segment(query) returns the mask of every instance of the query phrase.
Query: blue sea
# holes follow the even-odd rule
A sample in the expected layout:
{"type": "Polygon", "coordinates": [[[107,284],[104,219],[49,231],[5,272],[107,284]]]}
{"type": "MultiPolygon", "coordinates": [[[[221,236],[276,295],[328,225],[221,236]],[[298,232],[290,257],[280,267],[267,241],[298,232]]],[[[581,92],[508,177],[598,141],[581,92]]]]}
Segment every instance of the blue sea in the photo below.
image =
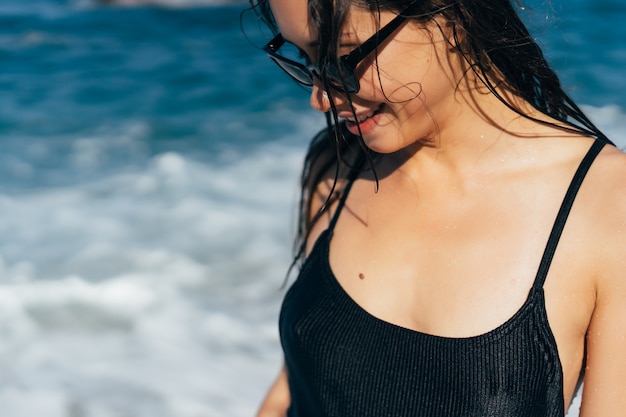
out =
{"type": "MultiPolygon", "coordinates": [[[[246,37],[239,26],[243,2],[202,0],[125,1],[118,4],[88,0],[0,0],[0,411],[6,417],[251,417],[282,362],[276,324],[285,272],[290,260],[299,167],[309,138],[324,125],[323,117],[308,108],[308,95],[277,70],[258,49],[268,35],[252,18],[243,19],[246,37]]],[[[626,3],[622,0],[553,0],[550,5],[534,0],[525,6],[526,19],[573,96],[617,144],[626,146],[626,3]]],[[[578,415],[576,402],[567,417],[578,415]]]]}

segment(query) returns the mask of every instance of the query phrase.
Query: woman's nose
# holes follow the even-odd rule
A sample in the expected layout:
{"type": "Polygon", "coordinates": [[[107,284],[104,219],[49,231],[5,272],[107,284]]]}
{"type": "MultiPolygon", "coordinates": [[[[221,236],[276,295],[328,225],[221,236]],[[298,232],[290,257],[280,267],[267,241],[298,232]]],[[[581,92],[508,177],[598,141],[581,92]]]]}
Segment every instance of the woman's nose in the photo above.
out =
{"type": "Polygon", "coordinates": [[[321,112],[327,112],[331,110],[330,99],[327,92],[325,90],[319,83],[318,81],[315,81],[311,92],[310,100],[310,104],[312,108],[321,112]]]}

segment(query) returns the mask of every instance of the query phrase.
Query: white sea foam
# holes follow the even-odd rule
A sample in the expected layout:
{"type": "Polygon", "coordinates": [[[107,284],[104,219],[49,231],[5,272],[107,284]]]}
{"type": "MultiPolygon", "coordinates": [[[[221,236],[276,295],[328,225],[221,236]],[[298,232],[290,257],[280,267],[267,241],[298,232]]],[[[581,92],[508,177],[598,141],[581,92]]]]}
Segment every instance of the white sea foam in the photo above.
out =
{"type": "Polygon", "coordinates": [[[613,142],[621,149],[626,149],[626,112],[618,106],[614,105],[608,105],[600,108],[588,106],[583,106],[583,110],[587,113],[594,123],[596,123],[613,142]]]}
{"type": "Polygon", "coordinates": [[[146,171],[128,172],[79,186],[0,196],[0,332],[4,337],[0,349],[1,383],[0,406],[5,414],[14,417],[39,415],[54,416],[250,416],[281,362],[276,333],[276,317],[284,273],[289,261],[290,223],[302,150],[274,145],[225,166],[199,164],[173,152],[157,156],[146,171]]]}

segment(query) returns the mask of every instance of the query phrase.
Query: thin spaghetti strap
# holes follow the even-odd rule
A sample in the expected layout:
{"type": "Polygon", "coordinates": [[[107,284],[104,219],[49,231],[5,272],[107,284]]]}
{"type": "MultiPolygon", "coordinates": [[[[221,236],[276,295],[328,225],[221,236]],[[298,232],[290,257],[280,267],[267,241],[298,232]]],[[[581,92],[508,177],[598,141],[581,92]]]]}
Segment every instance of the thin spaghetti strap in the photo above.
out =
{"type": "Polygon", "coordinates": [[[337,207],[330,222],[329,227],[330,235],[332,235],[336,224],[340,214],[344,206],[351,188],[359,173],[358,164],[357,166],[352,167],[348,177],[348,183],[343,191],[341,196],[337,207]]]}
{"type": "Polygon", "coordinates": [[[543,287],[554,255],[569,214],[581,185],[589,169],[596,157],[605,145],[602,141],[596,140],[591,147],[581,162],[577,170],[567,191],[558,213],[543,254],[533,287],[533,289],[538,289],[543,287]]]}

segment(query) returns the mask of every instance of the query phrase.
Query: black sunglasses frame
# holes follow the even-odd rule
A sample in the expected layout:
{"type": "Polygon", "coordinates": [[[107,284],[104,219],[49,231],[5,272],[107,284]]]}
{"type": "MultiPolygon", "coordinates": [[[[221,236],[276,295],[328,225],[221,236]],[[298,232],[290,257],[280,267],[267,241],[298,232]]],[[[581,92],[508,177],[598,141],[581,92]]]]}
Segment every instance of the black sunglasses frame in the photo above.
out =
{"type": "MultiPolygon", "coordinates": [[[[405,9],[368,39],[348,54],[338,58],[339,67],[329,68],[325,76],[330,87],[342,93],[355,94],[360,90],[360,85],[355,73],[357,65],[370,54],[408,19],[411,17],[408,13],[412,7],[412,5],[405,9]]],[[[279,32],[274,38],[263,47],[263,51],[285,72],[298,83],[306,87],[312,87],[314,83],[314,77],[323,80],[318,62],[305,65],[282,56],[276,53],[286,41],[279,32]]]]}

